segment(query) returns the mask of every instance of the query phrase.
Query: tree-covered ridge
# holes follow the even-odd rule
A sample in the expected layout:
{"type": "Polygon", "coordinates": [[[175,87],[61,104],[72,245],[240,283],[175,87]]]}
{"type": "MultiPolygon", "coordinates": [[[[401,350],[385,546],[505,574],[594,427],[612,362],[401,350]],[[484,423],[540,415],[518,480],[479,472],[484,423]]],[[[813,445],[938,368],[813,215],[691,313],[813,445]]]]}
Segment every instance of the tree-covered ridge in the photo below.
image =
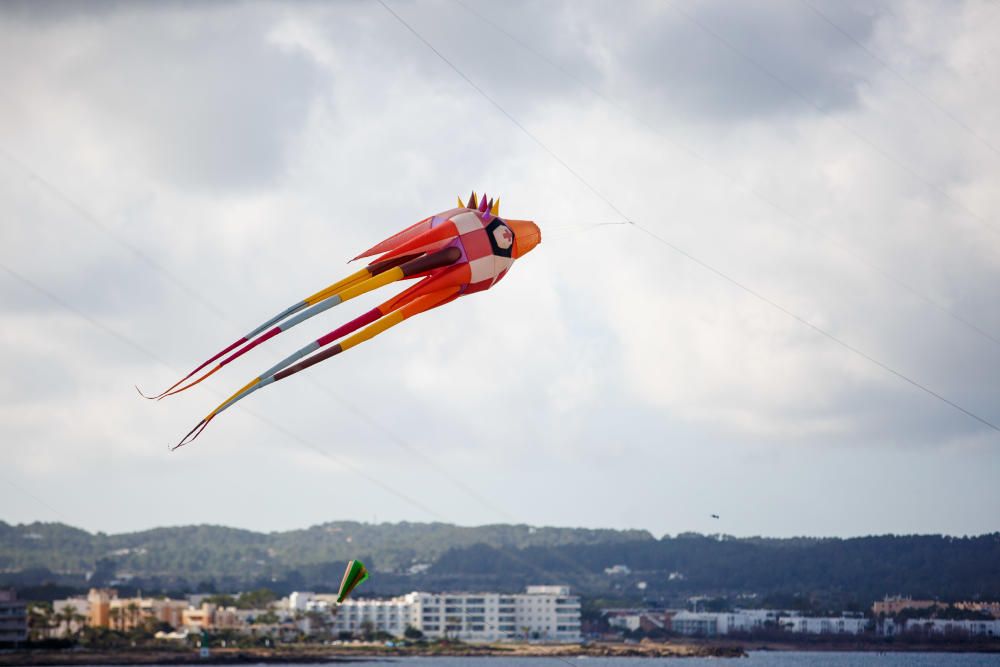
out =
{"type": "Polygon", "coordinates": [[[851,607],[864,608],[888,593],[944,600],[1000,599],[1000,533],[972,537],[922,536],[875,536],[852,538],[740,538],[686,534],[656,539],[647,532],[497,525],[465,527],[436,523],[369,524],[354,522],[332,522],[302,530],[264,533],[214,526],[163,528],[119,535],[92,534],[60,524],[10,525],[0,522],[0,585],[33,586],[46,583],[80,587],[96,584],[131,585],[149,590],[192,590],[230,592],[266,587],[285,593],[293,589],[336,590],[347,559],[361,558],[375,574],[362,594],[397,594],[414,590],[516,590],[533,583],[563,583],[588,596],[624,601],[678,601],[692,595],[710,595],[754,605],[766,599],[778,605],[818,609],[851,607]]]}
{"type": "Polygon", "coordinates": [[[608,589],[626,592],[640,582],[645,582],[644,596],[672,598],[689,594],[728,596],[782,594],[841,593],[866,605],[888,594],[903,593],[911,596],[946,600],[979,599],[1000,599],[1000,532],[976,537],[918,536],[878,536],[821,540],[740,539],[717,536],[688,535],[651,541],[545,549],[531,548],[515,553],[494,550],[488,555],[482,553],[485,547],[451,551],[436,563],[433,570],[470,573],[484,569],[478,563],[496,564],[496,568],[511,567],[530,561],[539,573],[555,571],[583,580],[588,578],[611,582],[608,589]],[[603,570],[611,564],[624,565],[631,571],[627,575],[607,576],[603,570]]]}
{"type": "Polygon", "coordinates": [[[372,524],[344,521],[327,523],[301,530],[265,533],[208,525],[162,528],[116,535],[94,534],[59,523],[36,523],[13,526],[0,521],[0,571],[46,568],[58,572],[92,572],[102,559],[112,559],[119,570],[134,574],[169,576],[218,576],[237,573],[252,575],[263,574],[275,568],[293,568],[347,560],[363,553],[372,556],[382,571],[404,570],[419,563],[430,564],[448,550],[481,543],[501,548],[553,547],[654,539],[648,532],[563,528],[535,528],[524,525],[495,525],[464,527],[440,523],[420,523],[372,524]]]}

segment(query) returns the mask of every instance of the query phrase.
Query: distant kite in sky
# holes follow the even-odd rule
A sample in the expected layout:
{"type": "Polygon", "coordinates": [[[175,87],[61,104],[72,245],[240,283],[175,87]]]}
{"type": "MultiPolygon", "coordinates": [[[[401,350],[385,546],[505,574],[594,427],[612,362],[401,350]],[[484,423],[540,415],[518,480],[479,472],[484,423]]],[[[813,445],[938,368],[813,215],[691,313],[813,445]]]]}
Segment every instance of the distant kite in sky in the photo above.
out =
{"type": "Polygon", "coordinates": [[[719,519],[721,517],[717,514],[711,514],[711,518],[715,519],[719,519]]]}
{"type": "Polygon", "coordinates": [[[173,449],[193,441],[215,416],[260,388],[287,377],[360,344],[408,318],[450,302],[459,297],[486,290],[503,278],[515,260],[532,250],[541,240],[541,232],[534,222],[525,220],[507,220],[499,218],[499,200],[487,199],[485,193],[479,201],[474,193],[465,205],[459,197],[458,207],[427,218],[396,234],[353,259],[379,256],[364,268],[291,306],[213,356],[161,394],[146,398],[163,398],[194,386],[261,343],[332,307],[380,287],[405,279],[420,279],[417,283],[378,306],[310,343],[255,378],[212,411],[187,434],[173,449]],[[226,356],[200,377],[184,384],[208,365],[226,356]],[[326,346],[342,338],[335,346],[326,346]]]}
{"type": "Polygon", "coordinates": [[[357,586],[369,577],[367,570],[361,561],[355,560],[351,560],[348,564],[338,592],[337,604],[342,603],[357,586]]]}

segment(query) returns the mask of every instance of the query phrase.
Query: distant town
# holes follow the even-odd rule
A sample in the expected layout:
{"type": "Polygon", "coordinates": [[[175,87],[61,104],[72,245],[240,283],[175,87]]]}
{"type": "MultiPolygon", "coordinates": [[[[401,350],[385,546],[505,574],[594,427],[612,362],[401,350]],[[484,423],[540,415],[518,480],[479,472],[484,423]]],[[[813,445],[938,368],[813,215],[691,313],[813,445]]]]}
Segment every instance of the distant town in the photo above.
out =
{"type": "Polygon", "coordinates": [[[279,599],[267,590],[231,595],[193,594],[181,599],[141,596],[123,597],[113,588],[92,588],[87,595],[56,600],[51,604],[30,604],[17,598],[13,591],[0,591],[0,642],[8,647],[55,640],[86,640],[110,633],[168,642],[204,642],[214,637],[216,644],[262,643],[379,641],[388,643],[444,640],[473,643],[524,642],[575,644],[587,641],[617,641],[668,637],[732,638],[821,636],[967,640],[1000,640],[1000,602],[959,602],[950,604],[898,596],[876,602],[867,613],[847,613],[837,616],[809,616],[795,610],[745,609],[717,612],[700,610],[705,598],[691,598],[688,609],[605,608],[583,620],[580,598],[563,585],[534,585],[517,594],[493,592],[413,592],[397,597],[349,599],[338,605],[334,595],[299,590],[279,599]]]}
{"type": "Polygon", "coordinates": [[[265,533],[208,525],[169,527],[115,535],[92,533],[58,523],[7,524],[0,521],[0,644],[54,652],[43,660],[67,661],[72,652],[102,663],[113,653],[139,651],[190,655],[192,649],[241,652],[239,660],[268,660],[260,651],[314,651],[319,661],[331,655],[392,651],[466,655],[460,651],[560,651],[567,655],[732,655],[754,646],[881,650],[1000,650],[1000,534],[958,538],[946,536],[873,536],[854,538],[766,538],[692,534],[655,537],[644,531],[495,525],[467,527],[446,524],[331,522],[299,530],[265,533]],[[339,605],[335,593],[349,559],[362,559],[372,576],[339,605]]]}

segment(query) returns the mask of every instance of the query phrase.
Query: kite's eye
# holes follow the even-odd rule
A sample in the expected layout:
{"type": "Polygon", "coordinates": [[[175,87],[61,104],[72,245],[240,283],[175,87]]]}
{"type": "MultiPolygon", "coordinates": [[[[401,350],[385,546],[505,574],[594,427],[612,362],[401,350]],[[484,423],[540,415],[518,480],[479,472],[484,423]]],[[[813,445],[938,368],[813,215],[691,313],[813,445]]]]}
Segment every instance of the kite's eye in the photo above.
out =
{"type": "Polygon", "coordinates": [[[485,231],[494,255],[505,257],[511,257],[515,243],[515,233],[512,227],[506,222],[498,217],[494,217],[485,227],[485,231]]]}
{"type": "Polygon", "coordinates": [[[494,228],[492,232],[494,240],[498,248],[505,250],[509,249],[513,245],[514,239],[513,233],[509,227],[502,223],[494,228]]]}

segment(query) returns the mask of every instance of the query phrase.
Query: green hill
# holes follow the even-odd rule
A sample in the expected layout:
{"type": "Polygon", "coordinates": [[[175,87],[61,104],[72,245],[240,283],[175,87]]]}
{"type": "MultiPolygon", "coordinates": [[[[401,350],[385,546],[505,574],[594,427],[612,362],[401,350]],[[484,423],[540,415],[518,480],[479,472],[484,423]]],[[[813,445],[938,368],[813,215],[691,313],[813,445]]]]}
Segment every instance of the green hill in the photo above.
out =
{"type": "Polygon", "coordinates": [[[464,527],[445,524],[332,522],[295,531],[264,533],[208,525],[165,528],[116,535],[94,534],[54,522],[11,526],[0,521],[0,583],[44,595],[41,585],[83,588],[92,585],[140,587],[147,591],[235,591],[266,586],[281,593],[296,589],[335,590],[347,559],[361,557],[375,574],[365,586],[366,594],[396,594],[413,590],[517,590],[529,583],[566,583],[587,596],[624,602],[676,602],[692,595],[709,595],[749,604],[768,603],[806,608],[865,608],[883,595],[898,593],[943,599],[1000,599],[1000,533],[961,538],[942,536],[875,536],[852,538],[740,538],[687,534],[657,539],[647,532],[499,525],[464,527]]]}

